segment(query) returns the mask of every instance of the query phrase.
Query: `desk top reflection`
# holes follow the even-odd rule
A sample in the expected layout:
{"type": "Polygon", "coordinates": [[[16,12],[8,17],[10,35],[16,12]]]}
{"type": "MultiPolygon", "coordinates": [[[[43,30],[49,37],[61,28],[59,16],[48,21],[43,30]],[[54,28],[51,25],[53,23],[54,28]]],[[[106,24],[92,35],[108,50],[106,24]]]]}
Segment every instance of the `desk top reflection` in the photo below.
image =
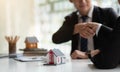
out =
{"type": "Polygon", "coordinates": [[[11,58],[0,58],[0,72],[120,72],[120,66],[116,67],[118,68],[106,70],[96,69],[90,60],[86,59],[79,59],[73,60],[69,58],[68,58],[66,63],[64,64],[53,66],[48,66],[44,65],[46,66],[42,65],[45,63],[43,61],[27,62],[23,62],[17,61],[11,58]]]}

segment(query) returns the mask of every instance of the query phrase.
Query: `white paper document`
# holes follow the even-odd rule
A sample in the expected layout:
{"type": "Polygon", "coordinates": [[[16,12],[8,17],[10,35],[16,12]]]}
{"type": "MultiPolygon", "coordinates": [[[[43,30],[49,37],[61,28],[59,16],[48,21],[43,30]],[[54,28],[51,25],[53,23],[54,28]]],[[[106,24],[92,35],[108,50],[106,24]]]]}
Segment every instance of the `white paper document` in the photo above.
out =
{"type": "Polygon", "coordinates": [[[16,60],[24,62],[35,61],[42,61],[44,59],[41,57],[36,56],[38,57],[35,56],[31,56],[27,57],[28,56],[21,56],[23,57],[18,57],[14,59],[16,60]]]}

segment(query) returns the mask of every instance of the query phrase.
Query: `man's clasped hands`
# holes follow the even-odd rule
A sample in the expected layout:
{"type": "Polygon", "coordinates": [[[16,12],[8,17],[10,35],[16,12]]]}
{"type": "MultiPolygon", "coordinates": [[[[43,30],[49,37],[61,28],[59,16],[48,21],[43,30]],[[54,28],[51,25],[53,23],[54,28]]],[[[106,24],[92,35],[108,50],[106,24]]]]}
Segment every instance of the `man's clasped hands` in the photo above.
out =
{"type": "Polygon", "coordinates": [[[74,34],[75,34],[79,33],[81,37],[85,38],[89,38],[94,36],[95,35],[98,28],[100,24],[95,22],[86,22],[84,23],[80,23],[76,24],[74,30],[74,34]]]}

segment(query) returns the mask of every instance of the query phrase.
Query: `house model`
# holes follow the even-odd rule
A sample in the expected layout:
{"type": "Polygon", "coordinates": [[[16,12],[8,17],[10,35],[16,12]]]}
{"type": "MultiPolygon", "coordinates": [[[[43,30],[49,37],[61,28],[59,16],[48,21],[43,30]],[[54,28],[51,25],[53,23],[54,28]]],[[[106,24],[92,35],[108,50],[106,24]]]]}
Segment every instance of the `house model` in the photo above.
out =
{"type": "Polygon", "coordinates": [[[38,48],[38,44],[37,46],[38,41],[36,37],[26,37],[25,42],[27,50],[28,49],[34,48],[38,48]]]}
{"type": "Polygon", "coordinates": [[[49,50],[49,51],[47,55],[47,64],[64,64],[65,62],[66,57],[65,56],[59,49],[53,49],[49,50]]]}

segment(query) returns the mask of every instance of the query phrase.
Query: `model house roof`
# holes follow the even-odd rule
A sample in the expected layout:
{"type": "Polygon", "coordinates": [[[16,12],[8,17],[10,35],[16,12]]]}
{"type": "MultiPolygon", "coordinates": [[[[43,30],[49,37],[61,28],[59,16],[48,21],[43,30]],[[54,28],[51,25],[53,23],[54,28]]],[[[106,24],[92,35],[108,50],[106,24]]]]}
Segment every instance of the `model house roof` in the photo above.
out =
{"type": "Polygon", "coordinates": [[[55,55],[58,56],[64,56],[64,54],[58,49],[54,49],[52,50],[55,55]]]}
{"type": "Polygon", "coordinates": [[[35,37],[26,37],[25,42],[26,43],[35,43],[39,42],[37,38],[35,37]]]}

